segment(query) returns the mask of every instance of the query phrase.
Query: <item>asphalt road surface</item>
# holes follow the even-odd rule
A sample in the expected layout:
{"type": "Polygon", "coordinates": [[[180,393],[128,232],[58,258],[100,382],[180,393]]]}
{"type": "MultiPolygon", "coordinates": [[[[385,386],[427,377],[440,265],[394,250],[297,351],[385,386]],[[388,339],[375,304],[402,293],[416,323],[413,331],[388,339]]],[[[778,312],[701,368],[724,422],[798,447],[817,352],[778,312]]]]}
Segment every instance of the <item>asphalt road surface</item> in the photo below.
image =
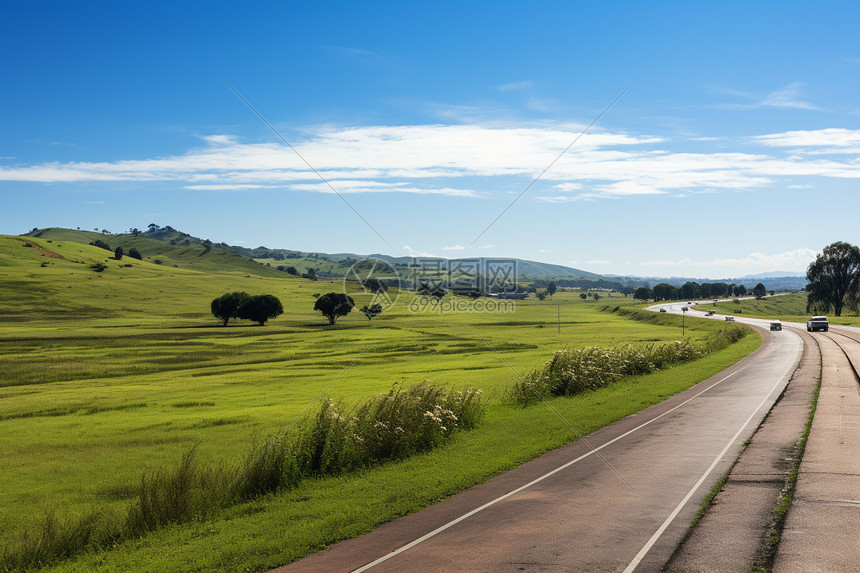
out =
{"type": "Polygon", "coordinates": [[[750,437],[788,381],[801,356],[802,342],[796,334],[785,331],[774,334],[763,333],[767,342],[756,353],[727,370],[689,390],[594,433],[580,441],[550,453],[435,506],[386,524],[370,533],[342,543],[276,570],[282,573],[300,571],[501,571],[659,571],[683,537],[705,494],[737,458],[743,442],[750,437]]]}

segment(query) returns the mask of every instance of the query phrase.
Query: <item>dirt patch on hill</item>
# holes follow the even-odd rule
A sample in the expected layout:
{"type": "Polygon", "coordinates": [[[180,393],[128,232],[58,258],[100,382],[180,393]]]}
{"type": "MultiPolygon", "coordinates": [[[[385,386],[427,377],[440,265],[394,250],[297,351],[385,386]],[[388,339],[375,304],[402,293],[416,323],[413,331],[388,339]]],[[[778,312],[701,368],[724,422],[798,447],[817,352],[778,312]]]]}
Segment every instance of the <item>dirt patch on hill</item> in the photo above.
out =
{"type": "Polygon", "coordinates": [[[42,254],[43,257],[57,258],[62,259],[63,257],[56,253],[47,250],[41,246],[28,241],[22,241],[22,246],[29,248],[35,248],[44,251],[42,254]]]}

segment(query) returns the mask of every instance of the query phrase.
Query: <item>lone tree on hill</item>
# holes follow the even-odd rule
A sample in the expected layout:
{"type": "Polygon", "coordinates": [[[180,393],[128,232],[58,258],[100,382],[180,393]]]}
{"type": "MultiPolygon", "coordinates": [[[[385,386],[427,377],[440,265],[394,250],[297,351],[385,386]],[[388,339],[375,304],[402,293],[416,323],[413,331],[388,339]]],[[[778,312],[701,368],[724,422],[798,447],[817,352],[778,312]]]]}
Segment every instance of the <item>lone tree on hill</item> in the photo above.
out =
{"type": "Polygon", "coordinates": [[[835,242],[824,248],[821,254],[817,255],[816,260],[809,265],[807,272],[807,310],[814,308],[828,309],[832,307],[836,316],[841,316],[843,308],[847,305],[852,306],[857,304],[860,287],[860,250],[857,246],[844,242],[835,242]]]}
{"type": "Polygon", "coordinates": [[[237,312],[239,318],[251,320],[259,323],[262,327],[267,320],[277,317],[283,313],[283,308],[279,299],[273,295],[265,294],[252,296],[244,300],[239,307],[237,312]]]}
{"type": "Polygon", "coordinates": [[[130,257],[138,260],[142,260],[142,257],[141,253],[135,248],[133,247],[129,250],[128,255],[130,257]]]}
{"type": "Polygon", "coordinates": [[[213,315],[223,321],[223,325],[226,326],[230,318],[237,318],[239,309],[243,302],[249,298],[248,294],[244,292],[227,293],[215,299],[211,303],[211,311],[213,315]]]}
{"type": "Polygon", "coordinates": [[[319,311],[327,317],[330,325],[333,325],[339,317],[348,315],[354,306],[354,300],[349,296],[343,293],[329,292],[317,298],[313,309],[319,311]]]}
{"type": "Polygon", "coordinates": [[[750,291],[756,299],[760,299],[764,298],[767,294],[767,290],[765,286],[760,282],[750,291]]]}
{"type": "Polygon", "coordinates": [[[557,291],[557,284],[553,281],[551,281],[547,284],[546,288],[546,292],[551,298],[557,291]]]}
{"type": "Polygon", "coordinates": [[[360,312],[364,314],[367,318],[369,322],[374,318],[382,313],[383,311],[381,304],[377,303],[369,307],[365,306],[360,309],[360,312]]]}
{"type": "Polygon", "coordinates": [[[123,256],[124,252],[122,247],[117,247],[114,251],[114,256],[116,260],[121,260],[123,256]]]}
{"type": "Polygon", "coordinates": [[[373,293],[383,293],[387,291],[388,286],[377,277],[369,277],[363,281],[363,287],[373,293]]]}

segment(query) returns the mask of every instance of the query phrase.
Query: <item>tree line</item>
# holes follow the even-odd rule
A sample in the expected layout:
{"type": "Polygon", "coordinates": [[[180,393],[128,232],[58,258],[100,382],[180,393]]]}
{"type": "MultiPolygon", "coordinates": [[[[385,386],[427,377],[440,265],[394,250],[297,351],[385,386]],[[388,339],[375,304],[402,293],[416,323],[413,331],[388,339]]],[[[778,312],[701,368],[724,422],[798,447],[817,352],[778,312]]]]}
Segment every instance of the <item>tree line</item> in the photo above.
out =
{"type": "Polygon", "coordinates": [[[689,281],[680,287],[665,283],[660,283],[652,288],[640,287],[633,292],[634,299],[647,301],[652,299],[656,302],[667,300],[682,300],[705,299],[731,297],[751,295],[761,299],[769,293],[763,283],[759,283],[749,291],[744,285],[729,284],[720,282],[714,283],[698,283],[689,281]]]}

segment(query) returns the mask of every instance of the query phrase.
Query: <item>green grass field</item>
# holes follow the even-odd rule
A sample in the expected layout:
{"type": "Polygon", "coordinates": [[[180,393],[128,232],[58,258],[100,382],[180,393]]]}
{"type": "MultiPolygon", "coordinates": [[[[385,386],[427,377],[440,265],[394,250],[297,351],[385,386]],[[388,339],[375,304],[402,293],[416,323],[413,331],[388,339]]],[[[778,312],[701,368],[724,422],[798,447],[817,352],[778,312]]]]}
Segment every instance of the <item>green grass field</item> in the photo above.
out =
{"type": "MultiPolygon", "coordinates": [[[[577,292],[561,292],[546,301],[516,301],[513,312],[410,312],[414,294],[404,290],[395,306],[370,323],[357,311],[331,325],[313,308],[314,294],[342,290],[340,281],[308,281],[254,266],[209,262],[204,254],[170,251],[172,264],[114,258],[106,251],[68,239],[0,237],[0,484],[0,548],[52,510],[58,517],[79,515],[97,507],[109,513],[124,509],[143,472],[175,464],[193,445],[203,460],[237,464],[252,445],[289,426],[324,394],[350,403],[387,390],[395,383],[411,384],[426,380],[449,386],[482,388],[489,402],[485,423],[440,450],[346,478],[313,480],[288,493],[237,506],[212,522],[174,527],[128,544],[122,551],[103,552],[70,561],[61,570],[257,570],[283,562],[433,502],[577,437],[566,424],[540,404],[523,409],[502,401],[504,390],[520,376],[550,358],[554,350],[594,345],[639,344],[680,339],[680,317],[661,315],[645,323],[600,309],[635,304],[620,295],[583,302],[577,292]],[[279,296],[286,312],[263,327],[241,322],[223,328],[208,310],[214,297],[236,290],[279,296]],[[108,266],[99,274],[89,267],[98,261],[108,266]]],[[[696,383],[750,353],[761,341],[749,336],[733,346],[700,360],[586,395],[556,400],[557,410],[584,434],[696,383]]],[[[716,321],[687,321],[687,337],[700,341],[722,326],[716,321]]],[[[450,298],[469,308],[471,300],[450,298]]]]}
{"type": "MultiPolygon", "coordinates": [[[[752,317],[805,323],[812,314],[822,314],[821,312],[806,312],[807,297],[806,293],[794,293],[770,297],[766,297],[760,300],[751,299],[747,300],[741,300],[737,303],[731,302],[721,302],[716,305],[717,312],[723,314],[732,314],[752,317]]],[[[856,312],[845,309],[842,317],[836,317],[829,313],[822,313],[827,315],[830,323],[842,325],[860,326],[860,315],[856,312]]],[[[713,308],[713,304],[696,308],[700,310],[713,308]]]]}

